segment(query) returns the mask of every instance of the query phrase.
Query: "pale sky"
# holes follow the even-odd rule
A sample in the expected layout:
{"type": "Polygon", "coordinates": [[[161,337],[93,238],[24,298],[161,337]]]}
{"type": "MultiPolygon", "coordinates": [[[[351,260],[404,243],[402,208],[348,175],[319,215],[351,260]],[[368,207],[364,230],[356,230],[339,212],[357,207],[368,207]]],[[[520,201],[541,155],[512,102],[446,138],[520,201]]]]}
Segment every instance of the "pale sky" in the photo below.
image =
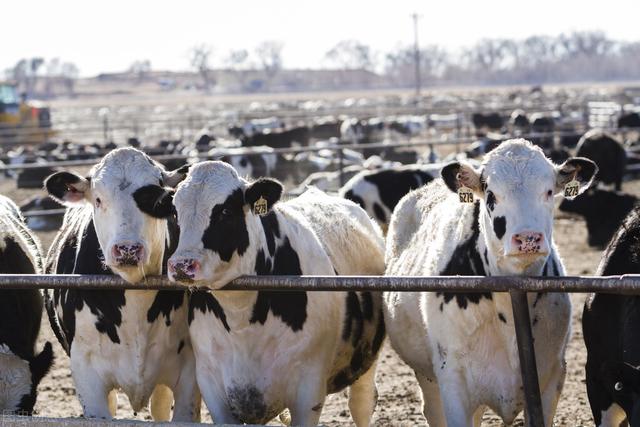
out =
{"type": "Polygon", "coordinates": [[[54,57],[75,63],[83,76],[94,75],[102,71],[123,71],[135,60],[149,59],[154,69],[189,70],[188,53],[190,47],[205,43],[214,47],[213,67],[220,65],[228,50],[241,48],[252,49],[263,40],[276,40],[284,43],[283,57],[285,67],[315,67],[319,65],[326,51],[342,39],[356,39],[382,51],[390,49],[400,43],[413,43],[413,29],[410,14],[415,11],[422,15],[419,28],[421,44],[437,44],[453,49],[473,44],[477,39],[500,37],[523,38],[533,34],[555,35],[575,30],[602,30],[615,40],[639,40],[638,23],[640,4],[637,0],[578,1],[564,0],[509,1],[503,0],[393,0],[389,1],[343,0],[308,1],[304,0],[102,0],[14,0],[3,2],[1,24],[0,71],[8,68],[24,57],[41,56],[47,59],[54,57]]]}

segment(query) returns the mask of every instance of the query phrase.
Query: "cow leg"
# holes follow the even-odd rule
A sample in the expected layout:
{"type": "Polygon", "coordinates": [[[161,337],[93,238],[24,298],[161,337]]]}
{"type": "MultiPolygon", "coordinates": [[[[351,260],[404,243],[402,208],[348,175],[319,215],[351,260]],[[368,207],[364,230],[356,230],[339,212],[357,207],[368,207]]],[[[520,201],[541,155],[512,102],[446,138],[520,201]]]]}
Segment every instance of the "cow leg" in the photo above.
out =
{"type": "Polygon", "coordinates": [[[173,395],[171,389],[164,385],[158,383],[152,393],[150,400],[150,411],[154,421],[169,421],[171,418],[171,408],[173,401],[173,395]]]}
{"type": "Polygon", "coordinates": [[[115,388],[108,393],[108,400],[109,410],[111,414],[112,417],[115,417],[117,411],[118,401],[118,392],[115,388]]]}
{"type": "Polygon", "coordinates": [[[421,390],[423,406],[423,414],[427,421],[430,427],[446,427],[446,420],[444,414],[444,410],[440,394],[440,389],[437,382],[433,379],[431,379],[426,376],[416,373],[416,377],[420,386],[421,390]]]}
{"type": "MultiPolygon", "coordinates": [[[[240,421],[234,417],[227,403],[227,397],[223,385],[218,386],[214,379],[204,377],[199,379],[198,384],[206,405],[212,417],[215,424],[240,424],[240,421]]],[[[205,365],[198,371],[202,372],[202,369],[206,369],[205,365]]]]}
{"type": "MultiPolygon", "coordinates": [[[[175,402],[174,407],[174,411],[172,421],[188,421],[199,422],[201,418],[200,414],[201,406],[201,395],[196,381],[195,364],[195,359],[190,351],[190,355],[185,353],[178,382],[173,389],[175,402]]],[[[183,351],[189,351],[186,347],[183,351]]]]}
{"type": "Polygon", "coordinates": [[[566,366],[563,360],[560,360],[556,365],[551,373],[550,378],[541,394],[543,414],[545,426],[549,427],[553,426],[553,419],[556,412],[557,406],[564,383],[566,372],[566,366]]]}
{"type": "Polygon", "coordinates": [[[348,403],[351,415],[357,427],[364,427],[369,426],[377,403],[378,393],[375,381],[376,366],[375,362],[367,372],[363,374],[359,379],[350,386],[348,403]]]}
{"type": "MultiPolygon", "coordinates": [[[[72,347],[71,368],[72,374],[76,387],[77,394],[83,409],[83,414],[85,418],[96,418],[109,420],[113,417],[110,409],[110,404],[108,396],[112,390],[111,385],[106,384],[104,381],[92,367],[75,357],[74,356],[72,347]]],[[[82,354],[79,358],[83,359],[82,354]]]]}
{"type": "Polygon", "coordinates": [[[466,389],[463,385],[465,380],[454,374],[440,376],[438,380],[447,426],[464,427],[466,426],[471,427],[474,421],[473,416],[475,411],[471,408],[466,389]]]}
{"type": "Polygon", "coordinates": [[[310,366],[316,366],[317,368],[308,370],[306,376],[300,380],[297,389],[297,394],[293,402],[289,407],[291,414],[291,425],[300,426],[317,426],[324,404],[326,396],[326,379],[323,374],[324,370],[322,365],[317,362],[311,361],[310,366]]]}

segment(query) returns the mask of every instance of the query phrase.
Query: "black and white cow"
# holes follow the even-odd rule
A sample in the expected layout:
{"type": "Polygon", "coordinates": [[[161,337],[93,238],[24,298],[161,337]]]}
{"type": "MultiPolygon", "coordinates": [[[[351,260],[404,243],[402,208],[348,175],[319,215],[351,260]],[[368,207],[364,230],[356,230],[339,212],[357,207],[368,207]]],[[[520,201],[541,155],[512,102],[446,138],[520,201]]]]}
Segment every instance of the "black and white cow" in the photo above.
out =
{"type": "Polygon", "coordinates": [[[384,337],[380,294],[366,292],[238,291],[217,290],[240,275],[296,275],[377,274],[384,270],[384,248],[381,231],[355,203],[314,190],[288,202],[278,203],[283,189],[278,181],[263,179],[250,183],[239,177],[233,168],[223,162],[205,162],[192,166],[188,178],[178,186],[174,199],[180,230],[179,246],[167,265],[169,279],[187,284],[205,284],[216,291],[192,293],[189,312],[189,327],[196,358],[198,383],[208,408],[218,423],[265,423],[289,407],[292,425],[317,426],[326,395],[351,386],[349,406],[356,425],[368,426],[375,406],[375,361],[384,337]],[[254,212],[261,207],[261,215],[254,212]]]}
{"type": "MultiPolygon", "coordinates": [[[[466,275],[492,276],[503,275],[564,275],[564,268],[552,239],[554,198],[575,175],[582,191],[589,185],[597,168],[588,159],[572,158],[560,166],[553,165],[540,149],[523,139],[506,141],[486,156],[480,168],[457,162],[445,166],[439,179],[405,196],[395,209],[387,235],[386,274],[407,276],[466,275]],[[473,191],[474,202],[462,204],[455,193],[463,186],[473,191]]],[[[392,345],[404,361],[414,370],[422,391],[424,414],[430,426],[478,426],[487,407],[496,412],[508,426],[525,406],[510,298],[506,293],[413,293],[385,292],[385,320],[392,345]]],[[[550,427],[565,377],[565,350],[569,335],[572,305],[567,294],[538,293],[529,295],[529,300],[545,423],[550,427]]]]}
{"type": "Polygon", "coordinates": [[[339,191],[339,195],[360,205],[378,224],[384,232],[386,232],[393,210],[402,197],[412,190],[420,187],[437,177],[442,165],[410,165],[387,169],[370,171],[366,170],[354,175],[339,191]]]}
{"type": "Polygon", "coordinates": [[[273,148],[266,146],[252,147],[252,153],[247,153],[245,148],[234,148],[216,149],[209,151],[208,156],[209,158],[223,161],[230,164],[237,170],[239,175],[246,178],[253,178],[265,176],[271,176],[274,172],[278,163],[278,155],[273,152],[273,148]]]}
{"type": "MultiPolygon", "coordinates": [[[[151,399],[151,411],[154,419],[169,419],[171,409],[171,391],[175,400],[173,420],[198,420],[200,415],[200,398],[195,379],[195,362],[188,333],[186,293],[178,291],[105,290],[101,291],[70,289],[50,292],[47,307],[52,325],[62,345],[70,355],[72,373],[85,417],[112,418],[117,406],[115,389],[120,388],[128,397],[134,411],[139,411],[151,399]]],[[[186,170],[169,173],[143,153],[133,148],[121,148],[109,153],[92,169],[87,177],[67,172],[56,173],[46,180],[46,189],[52,197],[69,207],[62,227],[50,249],[47,260],[47,272],[58,274],[117,274],[130,283],[141,281],[145,276],[162,274],[164,263],[177,243],[177,230],[169,198],[170,188],[183,178],[186,170]]]]}
{"type": "MultiPolygon", "coordinates": [[[[583,334],[587,350],[586,379],[587,392],[595,424],[599,427],[615,427],[626,425],[625,418],[632,427],[640,426],[640,296],[598,293],[590,295],[585,304],[582,320],[583,334]]],[[[632,274],[640,274],[640,211],[636,209],[626,219],[604,252],[597,274],[602,276],[632,274]]]]}
{"type": "Polygon", "coordinates": [[[605,184],[613,184],[616,191],[620,191],[622,187],[622,182],[625,172],[627,160],[626,152],[623,145],[618,141],[616,137],[608,133],[598,129],[593,129],[583,135],[578,144],[576,155],[588,158],[592,160],[597,164],[599,169],[596,180],[605,184]]]}
{"type": "MultiPolygon", "coordinates": [[[[5,413],[31,413],[35,405],[38,385],[53,364],[53,355],[51,343],[47,342],[40,353],[36,354],[35,347],[40,328],[43,305],[42,294],[37,290],[1,290],[0,295],[0,412],[5,413]]],[[[8,198],[0,195],[0,274],[40,274],[42,270],[42,262],[39,245],[35,237],[27,228],[24,220],[15,204],[8,198]]]]}

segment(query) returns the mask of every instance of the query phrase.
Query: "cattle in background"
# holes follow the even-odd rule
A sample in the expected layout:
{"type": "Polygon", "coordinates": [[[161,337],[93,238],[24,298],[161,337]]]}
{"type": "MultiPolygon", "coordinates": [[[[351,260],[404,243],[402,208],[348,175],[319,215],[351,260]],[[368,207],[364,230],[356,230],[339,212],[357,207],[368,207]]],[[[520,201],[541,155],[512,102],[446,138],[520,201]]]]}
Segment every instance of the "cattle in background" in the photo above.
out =
{"type": "Polygon", "coordinates": [[[544,149],[549,149],[553,147],[554,142],[554,138],[552,134],[555,130],[555,121],[553,117],[545,113],[533,113],[531,116],[531,132],[535,134],[544,134],[546,135],[532,136],[530,139],[532,143],[544,149]]]}
{"type": "Polygon", "coordinates": [[[307,146],[309,142],[310,136],[309,127],[304,126],[297,127],[277,132],[263,133],[256,133],[250,136],[241,139],[242,145],[246,147],[267,146],[273,148],[290,148],[295,144],[303,146],[307,146]]]}
{"type": "Polygon", "coordinates": [[[341,121],[337,120],[333,118],[328,118],[325,120],[321,120],[316,122],[311,125],[310,132],[310,137],[314,139],[321,140],[327,140],[333,138],[340,138],[341,135],[340,132],[341,121]]]}
{"type": "MultiPolygon", "coordinates": [[[[636,295],[625,295],[610,293],[597,293],[589,296],[585,303],[582,320],[583,335],[587,351],[586,374],[586,384],[589,401],[595,423],[599,427],[614,427],[626,425],[625,418],[631,427],[640,425],[640,336],[640,297],[636,295]]],[[[640,274],[640,212],[636,209],[626,218],[604,253],[596,274],[602,276],[633,274],[640,274]]]]}
{"type": "Polygon", "coordinates": [[[385,233],[393,211],[400,199],[412,190],[416,189],[432,181],[439,173],[442,165],[410,165],[381,170],[370,171],[366,170],[354,175],[339,191],[339,195],[360,205],[378,224],[385,233]]]}
{"type": "MultiPolygon", "coordinates": [[[[506,141],[487,155],[479,169],[456,161],[442,168],[442,178],[404,196],[394,211],[387,237],[387,276],[422,276],[453,275],[492,276],[503,275],[558,276],[565,272],[552,238],[554,196],[561,193],[574,174],[582,191],[589,185],[596,171],[596,165],[588,159],[572,158],[560,166],[553,165],[538,147],[522,139],[506,141]],[[472,203],[461,203],[457,192],[463,186],[472,192],[472,203]]],[[[506,293],[385,292],[385,322],[393,348],[414,371],[422,391],[424,415],[431,426],[478,426],[487,406],[498,414],[506,425],[510,425],[525,406],[510,297],[506,293]]],[[[571,304],[567,293],[537,293],[528,296],[536,354],[545,425],[551,425],[566,373],[564,357],[571,323],[571,304]]]]}
{"type": "Polygon", "coordinates": [[[497,112],[493,112],[485,114],[476,112],[472,114],[471,119],[476,132],[476,136],[483,136],[492,131],[495,132],[500,132],[504,126],[504,120],[502,116],[497,112]]]}
{"type": "Polygon", "coordinates": [[[511,113],[509,121],[510,126],[515,134],[525,134],[530,131],[531,125],[529,119],[524,111],[520,109],[516,109],[511,113]]]}
{"type": "Polygon", "coordinates": [[[284,188],[275,180],[263,179],[250,183],[240,178],[232,167],[222,162],[203,162],[192,167],[188,177],[178,186],[174,199],[180,230],[179,246],[167,265],[169,278],[189,285],[205,283],[215,291],[193,293],[190,302],[189,325],[198,365],[197,374],[205,402],[217,423],[264,424],[286,408],[290,409],[292,425],[317,426],[326,395],[351,386],[349,408],[357,426],[368,426],[375,406],[375,361],[384,337],[380,294],[364,292],[250,291],[239,293],[217,290],[240,275],[377,274],[384,270],[384,247],[381,233],[363,210],[354,203],[314,190],[288,202],[278,203],[284,188]]]}
{"type": "MultiPolygon", "coordinates": [[[[45,178],[55,172],[56,170],[47,166],[41,167],[24,169],[17,173],[17,180],[16,182],[17,188],[34,189],[42,189],[45,178]]],[[[30,164],[35,162],[26,162],[30,164]]]]}
{"type": "Polygon", "coordinates": [[[623,221],[638,203],[638,198],[632,195],[619,192],[609,191],[599,188],[592,188],[584,193],[572,200],[563,200],[559,207],[560,211],[581,215],[586,222],[588,234],[588,243],[590,246],[603,247],[607,245],[623,221]]]}
{"type": "MultiPolygon", "coordinates": [[[[120,388],[128,397],[134,411],[139,411],[151,399],[151,413],[155,419],[169,419],[171,410],[172,394],[175,400],[173,420],[200,420],[200,398],[195,379],[195,362],[188,332],[186,294],[179,291],[166,291],[57,289],[47,295],[47,309],[53,330],[70,357],[71,370],[85,417],[111,419],[117,407],[117,395],[115,389],[120,388]]],[[[59,172],[49,177],[45,183],[48,194],[68,207],[62,228],[52,244],[47,259],[46,273],[65,274],[117,274],[130,283],[140,282],[145,276],[162,274],[164,263],[176,245],[177,230],[170,200],[173,188],[187,171],[167,172],[145,154],[133,148],[121,148],[106,155],[85,177],[69,172],[59,172]]]]}
{"type": "MultiPolygon", "coordinates": [[[[26,215],[26,224],[31,230],[42,231],[49,231],[58,230],[62,225],[64,214],[60,213],[55,215],[51,214],[39,216],[26,215]]],[[[37,211],[47,211],[60,210],[65,209],[60,204],[48,197],[35,196],[24,203],[20,206],[20,210],[24,213],[29,213],[37,211]]]]}
{"type": "MultiPolygon", "coordinates": [[[[50,369],[53,361],[52,343],[46,342],[42,351],[37,354],[35,348],[40,329],[43,306],[42,296],[39,290],[0,290],[0,410],[3,414],[10,413],[26,413],[31,414],[36,401],[38,384],[50,369]]],[[[25,222],[16,205],[8,198],[0,195],[0,274],[42,274],[42,262],[38,240],[26,227],[25,222]]]]}
{"type": "Polygon", "coordinates": [[[247,153],[244,148],[218,149],[211,150],[208,154],[208,158],[223,161],[233,166],[237,171],[239,175],[245,178],[255,178],[273,175],[279,162],[278,154],[277,156],[271,147],[262,146],[252,148],[251,153],[247,153]]]}
{"type": "Polygon", "coordinates": [[[418,135],[427,128],[427,120],[426,116],[399,116],[389,118],[387,125],[388,129],[407,137],[410,137],[418,135]]]}
{"type": "Polygon", "coordinates": [[[597,129],[594,129],[584,134],[577,146],[576,156],[585,157],[592,160],[597,164],[599,170],[595,180],[607,184],[613,184],[616,191],[620,191],[622,186],[622,182],[625,172],[627,158],[625,150],[623,146],[613,135],[597,129]]]}
{"type": "Polygon", "coordinates": [[[630,112],[621,115],[618,119],[617,124],[618,128],[640,128],[640,114],[637,112],[630,112]]]}
{"type": "MultiPolygon", "coordinates": [[[[385,124],[381,119],[377,118],[363,119],[351,118],[343,121],[340,130],[342,143],[351,144],[363,144],[375,142],[381,139],[386,128],[385,124]]],[[[372,154],[365,154],[365,157],[367,157],[372,154]]]]}

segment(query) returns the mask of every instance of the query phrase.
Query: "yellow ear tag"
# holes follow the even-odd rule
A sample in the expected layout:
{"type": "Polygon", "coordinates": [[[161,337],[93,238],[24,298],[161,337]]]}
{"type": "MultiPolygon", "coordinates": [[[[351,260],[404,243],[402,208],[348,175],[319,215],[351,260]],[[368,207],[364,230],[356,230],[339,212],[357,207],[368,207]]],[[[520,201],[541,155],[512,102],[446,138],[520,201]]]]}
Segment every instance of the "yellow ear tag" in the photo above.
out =
{"type": "Polygon", "coordinates": [[[577,180],[575,180],[575,178],[565,185],[564,192],[564,197],[568,198],[570,197],[574,197],[578,196],[580,186],[577,180]]]}
{"type": "Polygon", "coordinates": [[[254,203],[253,208],[254,215],[255,214],[261,216],[266,215],[268,211],[268,204],[266,200],[262,196],[254,203]]]}
{"type": "Polygon", "coordinates": [[[471,189],[465,186],[461,186],[458,190],[458,194],[460,202],[461,203],[472,203],[474,202],[474,198],[473,193],[471,189]]]}

